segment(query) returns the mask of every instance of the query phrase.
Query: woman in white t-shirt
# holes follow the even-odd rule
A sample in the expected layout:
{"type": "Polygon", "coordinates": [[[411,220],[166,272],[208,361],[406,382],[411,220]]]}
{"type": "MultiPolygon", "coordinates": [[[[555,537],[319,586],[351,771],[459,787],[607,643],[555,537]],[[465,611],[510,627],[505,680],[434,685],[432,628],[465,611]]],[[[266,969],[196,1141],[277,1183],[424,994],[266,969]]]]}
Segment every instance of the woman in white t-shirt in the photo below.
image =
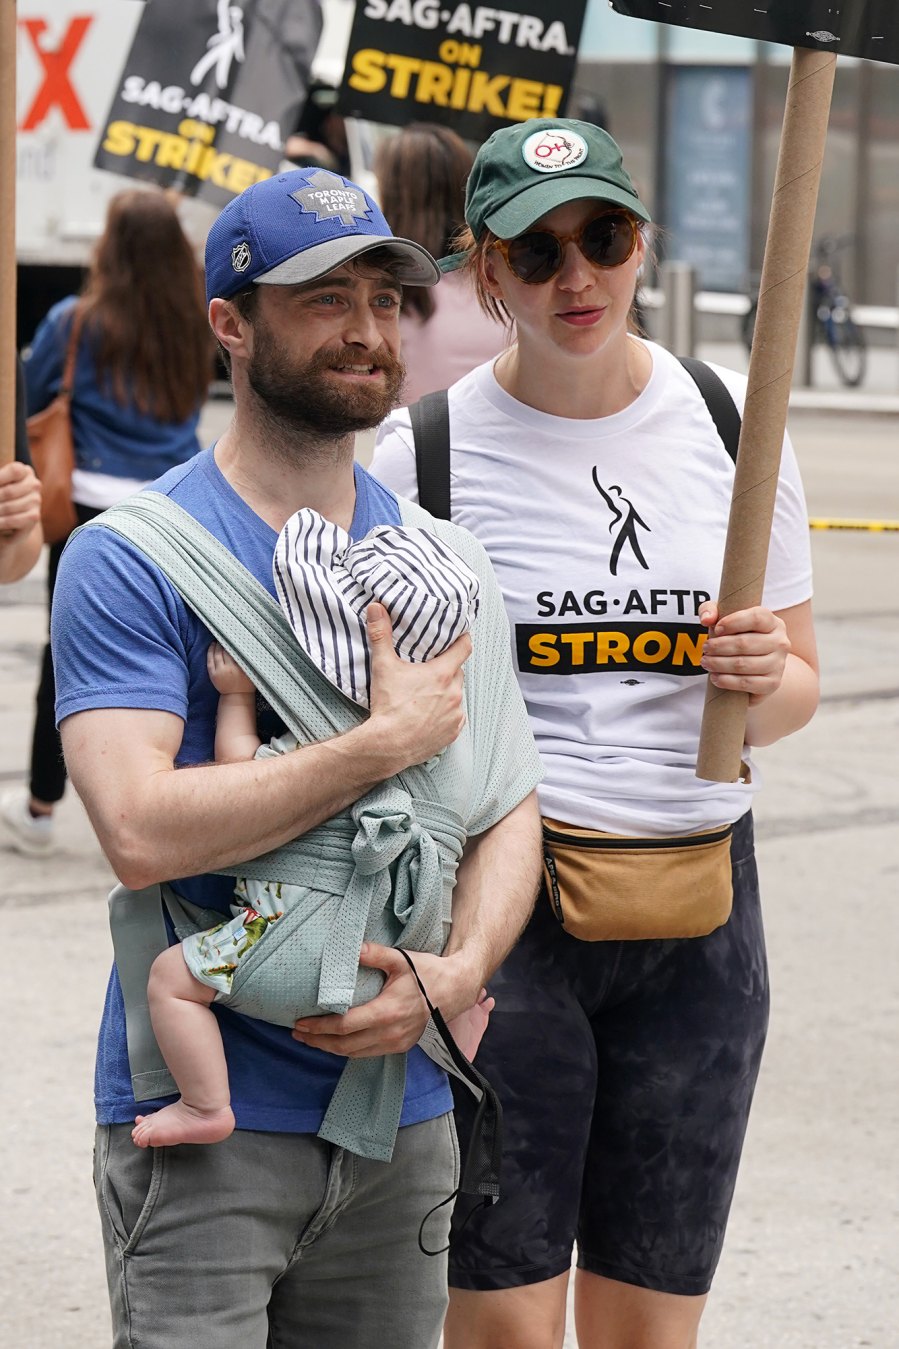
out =
{"type": "MultiPolygon", "coordinates": [[[[713,783],[694,775],[706,681],[749,693],[747,745],[769,745],[810,719],[818,697],[807,514],[793,451],[785,441],[763,605],[719,619],[716,601],[733,481],[733,464],[692,376],[667,351],[628,332],[648,217],[609,135],[582,121],[536,120],[496,132],[478,154],[467,186],[467,235],[450,261],[473,279],[485,308],[515,320],[517,344],[449,389],[452,515],[483,541],[504,590],[518,671],[547,774],[539,792],[547,829],[547,886],[526,932],[490,986],[497,1004],[477,1061],[502,1098],[506,1129],[502,1198],[494,1208],[456,1215],[446,1349],[555,1349],[562,1344],[572,1248],[578,1246],[575,1306],[580,1349],[691,1349],[719,1255],[767,1025],[768,989],[750,810],[759,775],[752,765],[739,783],[713,783]]],[[[395,490],[417,496],[410,413],[401,409],[383,427],[372,470],[395,490]]],[[[741,407],[746,380],[718,369],[726,390],[741,407]]]]}

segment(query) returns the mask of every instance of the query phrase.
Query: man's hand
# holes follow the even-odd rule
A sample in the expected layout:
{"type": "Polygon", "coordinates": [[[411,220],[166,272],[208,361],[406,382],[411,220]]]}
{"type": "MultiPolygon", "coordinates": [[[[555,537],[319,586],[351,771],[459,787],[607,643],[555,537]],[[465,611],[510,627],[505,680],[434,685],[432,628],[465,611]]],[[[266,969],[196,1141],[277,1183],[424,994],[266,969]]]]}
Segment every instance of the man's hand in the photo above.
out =
{"type": "Polygon", "coordinates": [[[0,466],[0,546],[5,538],[10,538],[32,530],[40,522],[41,504],[41,485],[32,467],[17,461],[0,466]]]}
{"type": "MultiPolygon", "coordinates": [[[[350,1058],[370,1057],[407,1051],[417,1043],[423,1033],[429,1013],[414,976],[399,950],[366,942],[359,957],[361,966],[383,970],[387,977],[381,992],[369,1002],[353,1008],[345,1014],[303,1018],[294,1025],[293,1038],[312,1047],[350,1058]]],[[[439,1008],[447,1020],[453,1022],[481,1003],[486,991],[468,988],[462,977],[462,964],[454,958],[409,952],[433,1006],[439,1008]]],[[[461,1028],[466,1042],[476,1048],[480,1035],[472,1035],[476,1022],[461,1028]]],[[[486,1024],[484,1013],[492,1009],[492,998],[481,1012],[481,1035],[486,1024]]]]}
{"type": "Polygon", "coordinates": [[[700,663],[708,671],[711,682],[718,688],[748,693],[751,707],[776,693],[780,687],[791,645],[785,621],[770,610],[760,607],[735,612],[719,620],[718,606],[713,602],[703,605],[699,613],[700,622],[710,629],[700,663]]]}
{"type": "Polygon", "coordinates": [[[463,634],[443,653],[428,661],[413,663],[402,660],[394,649],[391,624],[385,607],[375,602],[367,609],[367,625],[371,656],[370,733],[377,736],[381,749],[397,761],[393,773],[415,764],[423,763],[444,749],[458,737],[464,725],[462,668],[472,649],[470,635],[463,634]]]}
{"type": "Polygon", "coordinates": [[[482,1038],[487,1028],[490,1014],[495,1006],[495,999],[487,993],[487,989],[482,989],[477,1003],[471,1008],[461,1014],[448,1023],[448,1028],[460,1050],[469,1061],[473,1061],[482,1038]]]}

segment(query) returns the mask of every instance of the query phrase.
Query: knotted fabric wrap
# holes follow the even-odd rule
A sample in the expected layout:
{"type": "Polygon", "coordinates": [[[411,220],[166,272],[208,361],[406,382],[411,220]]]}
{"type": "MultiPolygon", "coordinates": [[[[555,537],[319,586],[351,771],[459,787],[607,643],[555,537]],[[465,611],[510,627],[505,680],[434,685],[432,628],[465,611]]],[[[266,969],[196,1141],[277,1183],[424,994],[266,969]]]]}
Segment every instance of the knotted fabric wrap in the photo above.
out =
{"type": "MultiPolygon", "coordinates": [[[[324,949],[318,997],[320,1007],[343,1010],[352,1003],[358,965],[353,970],[345,954],[360,945],[369,925],[383,916],[387,927],[400,926],[391,939],[389,931],[374,940],[415,950],[442,952],[451,915],[442,906],[416,903],[419,895],[443,896],[443,876],[438,841],[420,822],[411,796],[394,788],[384,787],[366,795],[350,812],[358,829],[351,845],[354,872],[341,903],[337,919],[324,949]],[[395,863],[399,864],[393,879],[389,869],[395,863]]],[[[457,843],[460,857],[463,834],[444,840],[447,848],[457,843]]]]}
{"type": "MultiPolygon", "coordinates": [[[[466,835],[465,823],[457,813],[435,801],[431,773],[417,765],[371,791],[347,811],[281,848],[220,873],[295,883],[310,888],[312,903],[295,905],[240,961],[226,1005],[277,1024],[292,1025],[297,1017],[324,1011],[339,1011],[375,995],[383,978],[378,972],[358,969],[362,939],[440,954],[448,934],[452,888],[466,835]]],[[[313,743],[347,731],[365,718],[357,706],[332,686],[298,645],[278,605],[238,560],[194,518],[162,494],[146,491],[107,511],[87,528],[108,527],[134,544],[161,569],[197,616],[234,657],[301,743],[313,743]]],[[[347,1061],[318,1135],[359,1154],[381,1160],[391,1159],[405,1088],[405,1054],[347,1061]]]]}
{"type": "Polygon", "coordinates": [[[299,644],[337,687],[360,706],[369,706],[370,666],[366,620],[367,605],[377,599],[390,614],[395,649],[402,658],[415,663],[438,655],[469,628],[477,615],[480,586],[477,576],[445,542],[418,528],[377,526],[355,544],[344,530],[306,507],[289,518],[278,537],[273,560],[273,577],[281,605],[299,644]]]}
{"type": "MultiPolygon", "coordinates": [[[[240,868],[243,875],[291,877],[309,889],[238,962],[226,1004],[238,1012],[289,1027],[300,1017],[328,1012],[340,1013],[377,995],[384,977],[376,970],[358,968],[359,953],[363,940],[439,954],[449,933],[452,887],[465,833],[455,812],[413,798],[393,781],[373,790],[353,805],[352,810],[311,832],[307,851],[302,838],[240,868]]],[[[398,1125],[405,1083],[405,1054],[348,1061],[331,1101],[319,1134],[353,1151],[387,1160],[398,1125]]]]}

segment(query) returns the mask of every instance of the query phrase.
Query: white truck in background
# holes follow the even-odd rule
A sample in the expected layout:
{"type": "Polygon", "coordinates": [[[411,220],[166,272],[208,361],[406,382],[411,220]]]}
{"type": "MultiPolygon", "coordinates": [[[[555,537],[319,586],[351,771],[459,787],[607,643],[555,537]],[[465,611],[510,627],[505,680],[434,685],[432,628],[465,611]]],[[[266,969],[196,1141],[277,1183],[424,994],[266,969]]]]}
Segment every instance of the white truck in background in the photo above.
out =
{"type": "MultiPolygon", "coordinates": [[[[27,343],[41,319],[55,301],[79,288],[94,242],[102,231],[108,199],[136,181],[92,167],[97,142],[143,10],[143,0],[17,0],[16,171],[17,345],[27,343]]],[[[312,74],[336,84],[340,80],[354,5],[352,0],[323,0],[324,28],[312,74]]],[[[219,208],[185,197],[180,208],[182,224],[199,251],[219,208]]]]}

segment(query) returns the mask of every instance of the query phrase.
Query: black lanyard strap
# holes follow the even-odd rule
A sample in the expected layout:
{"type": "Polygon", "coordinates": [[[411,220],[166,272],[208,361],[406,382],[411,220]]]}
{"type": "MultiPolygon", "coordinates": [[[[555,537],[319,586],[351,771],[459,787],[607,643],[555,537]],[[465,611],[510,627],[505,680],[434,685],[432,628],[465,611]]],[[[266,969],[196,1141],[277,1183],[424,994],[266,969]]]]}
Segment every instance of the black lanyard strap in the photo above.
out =
{"type": "Polygon", "coordinates": [[[457,1190],[428,1213],[422,1223],[419,1235],[419,1247],[425,1254],[435,1255],[443,1252],[427,1250],[422,1241],[421,1234],[429,1217],[461,1193],[478,1197],[482,1201],[474,1208],[492,1206],[500,1198],[500,1176],[503,1142],[502,1108],[495,1091],[490,1084],[459,1049],[439,1009],[433,1006],[408,951],[398,948],[411,969],[428,1009],[430,1018],[419,1043],[424,1052],[451,1076],[452,1080],[465,1086],[476,1103],[467,1149],[461,1161],[460,1177],[457,1190]]]}

